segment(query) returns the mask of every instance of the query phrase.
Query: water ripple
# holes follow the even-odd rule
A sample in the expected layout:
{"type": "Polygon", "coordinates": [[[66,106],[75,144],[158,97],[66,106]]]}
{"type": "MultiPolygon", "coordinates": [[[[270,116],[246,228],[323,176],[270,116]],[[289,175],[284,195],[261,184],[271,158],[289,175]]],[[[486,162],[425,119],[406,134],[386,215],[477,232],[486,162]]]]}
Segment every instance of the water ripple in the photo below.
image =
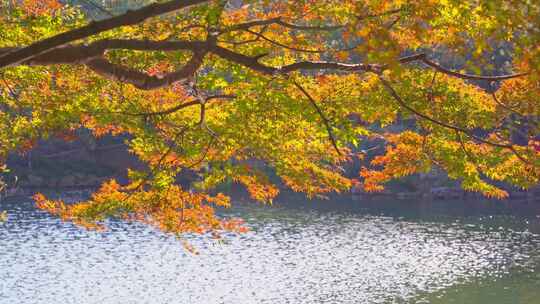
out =
{"type": "Polygon", "coordinates": [[[50,217],[23,204],[3,206],[9,213],[9,221],[0,225],[0,303],[298,303],[404,303],[422,293],[434,292],[478,278],[503,276],[516,269],[523,271],[537,266],[540,240],[533,234],[505,229],[490,230],[472,224],[419,222],[356,214],[335,214],[284,210],[260,211],[258,215],[243,209],[235,211],[248,219],[253,231],[239,236],[229,235],[222,244],[199,237],[188,237],[201,253],[196,256],[186,253],[176,239],[139,225],[114,222],[108,233],[87,232],[50,217]]]}

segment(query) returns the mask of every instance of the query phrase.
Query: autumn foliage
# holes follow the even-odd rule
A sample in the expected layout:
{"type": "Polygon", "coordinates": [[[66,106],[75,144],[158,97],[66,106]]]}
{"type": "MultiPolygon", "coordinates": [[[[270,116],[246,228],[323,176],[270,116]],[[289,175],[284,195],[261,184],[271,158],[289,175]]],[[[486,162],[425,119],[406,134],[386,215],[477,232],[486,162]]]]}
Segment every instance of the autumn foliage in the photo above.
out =
{"type": "Polygon", "coordinates": [[[540,5],[534,1],[481,0],[477,1],[432,0],[298,1],[156,1],[122,12],[102,5],[103,16],[92,21],[82,9],[53,1],[0,1],[0,160],[5,160],[8,153],[29,151],[39,139],[62,135],[71,140],[74,129],[87,128],[97,137],[107,134],[126,135],[129,150],[147,165],[145,170],[129,171],[129,183],[122,185],[110,180],[87,201],[69,205],[36,194],[37,207],[87,227],[100,229],[107,218],[116,217],[143,222],[172,233],[242,231],[240,220],[216,217],[214,207],[229,207],[230,199],[214,190],[222,183],[232,182],[244,185],[254,200],[271,203],[283,186],[312,197],[347,191],[355,184],[369,191],[380,191],[388,181],[437,169],[461,181],[462,188],[500,199],[509,195],[500,187],[501,183],[527,189],[540,183],[540,35],[539,31],[540,5]],[[345,175],[343,165],[366,156],[358,151],[371,148],[375,141],[386,151],[363,163],[363,168],[355,176],[345,175]],[[199,181],[187,190],[177,184],[177,177],[188,170],[197,174],[199,181]],[[405,122],[411,127],[398,128],[405,122]]]}
{"type": "Polygon", "coordinates": [[[55,0],[42,0],[38,1],[34,0],[24,0],[19,4],[25,13],[32,17],[34,17],[53,14],[55,11],[61,9],[62,5],[59,1],[55,0]]]}

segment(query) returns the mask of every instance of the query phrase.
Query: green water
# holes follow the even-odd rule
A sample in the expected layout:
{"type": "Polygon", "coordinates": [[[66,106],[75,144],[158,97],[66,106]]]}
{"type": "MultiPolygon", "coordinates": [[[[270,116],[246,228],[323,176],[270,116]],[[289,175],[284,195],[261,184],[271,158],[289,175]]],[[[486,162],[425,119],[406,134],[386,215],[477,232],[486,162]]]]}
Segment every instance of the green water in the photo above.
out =
{"type": "Polygon", "coordinates": [[[510,272],[497,278],[480,279],[450,287],[438,292],[419,297],[411,303],[452,304],[475,303],[484,304],[508,304],[512,303],[535,304],[540,303],[540,273],[539,269],[531,270],[526,271],[522,270],[508,271],[510,272]]]}

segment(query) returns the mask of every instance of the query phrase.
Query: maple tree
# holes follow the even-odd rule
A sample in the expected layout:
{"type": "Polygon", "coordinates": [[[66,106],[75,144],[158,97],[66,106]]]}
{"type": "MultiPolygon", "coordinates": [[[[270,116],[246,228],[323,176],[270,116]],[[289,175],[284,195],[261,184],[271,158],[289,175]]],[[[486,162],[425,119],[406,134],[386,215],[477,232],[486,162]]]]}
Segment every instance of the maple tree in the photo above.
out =
{"type": "Polygon", "coordinates": [[[38,207],[88,227],[100,228],[100,221],[112,216],[148,223],[172,233],[243,230],[240,220],[215,217],[214,206],[230,206],[230,198],[211,190],[228,179],[245,185],[253,199],[269,203],[280,191],[266,171],[251,165],[251,160],[263,161],[288,188],[313,196],[345,191],[358,182],[367,191],[378,191],[390,180],[438,168],[447,172],[449,177],[462,180],[462,188],[502,199],[508,194],[496,184],[501,181],[524,189],[538,184],[540,176],[540,73],[540,4],[535,1],[471,0],[383,0],[223,1],[183,0],[145,2],[135,9],[115,14],[102,7],[104,17],[91,21],[79,8],[51,0],[2,1],[0,10],[0,66],[2,92],[0,99],[0,160],[13,151],[29,151],[37,141],[85,127],[98,136],[106,134],[127,134],[129,150],[147,165],[147,170],[129,170],[129,184],[107,181],[88,201],[72,204],[51,200],[40,194],[35,196],[38,207]],[[342,165],[364,154],[357,152],[361,142],[372,139],[384,140],[387,152],[376,157],[355,178],[345,177],[342,165]],[[191,190],[180,187],[175,177],[187,169],[200,173],[201,179],[191,190]],[[505,50],[512,59],[496,70],[491,55],[505,50]],[[390,126],[402,120],[415,120],[414,128],[392,132],[390,126]],[[525,141],[515,142],[514,135],[519,134],[525,141]]]}

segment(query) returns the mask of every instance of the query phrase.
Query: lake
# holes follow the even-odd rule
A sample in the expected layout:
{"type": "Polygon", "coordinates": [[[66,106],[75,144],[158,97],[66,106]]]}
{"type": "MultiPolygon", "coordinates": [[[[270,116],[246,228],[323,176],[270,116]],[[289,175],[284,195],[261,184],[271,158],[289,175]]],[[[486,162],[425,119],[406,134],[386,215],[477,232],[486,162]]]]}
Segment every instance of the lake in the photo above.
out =
{"type": "Polygon", "coordinates": [[[142,225],[111,221],[109,231],[102,233],[82,230],[35,209],[29,200],[0,203],[0,211],[8,211],[8,221],[0,224],[0,303],[247,303],[419,303],[540,304],[540,237],[537,233],[538,214],[518,215],[491,209],[469,211],[466,206],[460,207],[461,213],[425,211],[398,203],[390,203],[388,210],[375,203],[360,206],[358,202],[349,202],[346,208],[332,208],[333,201],[311,205],[307,202],[288,206],[269,207],[246,203],[227,211],[227,215],[242,216],[252,230],[242,235],[228,235],[220,242],[204,236],[185,236],[186,240],[196,248],[199,254],[195,255],[184,250],[180,240],[142,225]]]}

